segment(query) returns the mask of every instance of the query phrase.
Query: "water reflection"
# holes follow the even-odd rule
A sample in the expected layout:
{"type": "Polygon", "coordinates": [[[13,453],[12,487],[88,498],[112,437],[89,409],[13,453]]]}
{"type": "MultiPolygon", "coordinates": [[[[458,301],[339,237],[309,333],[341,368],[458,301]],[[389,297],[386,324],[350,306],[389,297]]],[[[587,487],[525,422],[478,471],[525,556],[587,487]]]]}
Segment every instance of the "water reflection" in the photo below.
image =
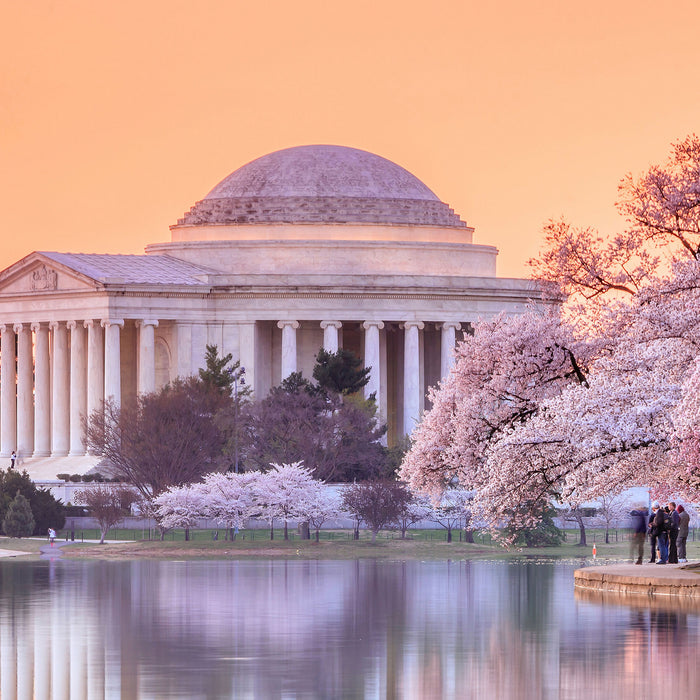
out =
{"type": "Polygon", "coordinates": [[[530,699],[535,698],[635,698],[674,694],[693,697],[698,686],[697,647],[700,618],[697,612],[617,605],[596,598],[574,599],[573,565],[542,562],[278,562],[60,562],[0,563],[0,694],[2,698],[442,698],[530,699]]]}

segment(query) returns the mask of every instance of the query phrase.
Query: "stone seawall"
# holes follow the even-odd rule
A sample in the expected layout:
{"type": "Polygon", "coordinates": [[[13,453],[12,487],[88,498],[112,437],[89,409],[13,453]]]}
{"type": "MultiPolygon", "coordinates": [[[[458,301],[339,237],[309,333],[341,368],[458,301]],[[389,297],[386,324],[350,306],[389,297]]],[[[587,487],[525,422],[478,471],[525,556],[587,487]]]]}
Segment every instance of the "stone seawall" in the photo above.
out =
{"type": "Polygon", "coordinates": [[[691,600],[700,604],[700,564],[658,566],[651,564],[637,566],[630,564],[616,564],[604,566],[595,566],[579,569],[574,572],[574,585],[578,591],[588,591],[614,595],[618,601],[623,597],[640,599],[642,597],[652,598],[669,597],[691,600]]]}

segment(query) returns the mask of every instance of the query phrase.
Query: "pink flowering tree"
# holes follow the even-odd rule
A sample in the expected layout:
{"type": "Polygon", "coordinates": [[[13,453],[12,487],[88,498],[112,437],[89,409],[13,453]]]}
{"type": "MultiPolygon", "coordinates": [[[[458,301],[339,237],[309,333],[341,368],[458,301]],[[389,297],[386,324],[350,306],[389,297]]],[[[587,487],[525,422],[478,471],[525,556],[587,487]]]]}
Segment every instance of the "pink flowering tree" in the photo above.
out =
{"type": "Polygon", "coordinates": [[[290,464],[271,464],[271,469],[258,477],[254,484],[254,495],[260,514],[270,523],[270,540],[274,537],[274,520],[282,520],[284,524],[284,539],[288,540],[288,521],[302,517],[300,506],[304,499],[305,493],[313,488],[314,480],[311,474],[311,470],[303,467],[301,461],[290,464]]]}
{"type": "Polygon", "coordinates": [[[533,264],[536,276],[567,299],[561,312],[538,312],[476,324],[475,335],[459,345],[454,370],[431,395],[432,405],[413,435],[413,444],[402,465],[401,474],[413,488],[438,494],[451,482],[476,491],[475,508],[492,528],[514,519],[514,526],[531,526],[545,499],[577,504],[634,485],[645,484],[660,493],[665,490],[690,499],[700,496],[700,399],[700,374],[696,374],[700,343],[700,143],[695,135],[674,145],[669,162],[636,178],[629,176],[621,183],[618,207],[628,223],[622,233],[610,238],[557,221],[546,226],[546,250],[533,264]]]}
{"type": "Polygon", "coordinates": [[[220,473],[216,472],[208,474],[199,488],[202,492],[203,504],[202,516],[213,520],[229,529],[229,537],[231,541],[235,540],[237,530],[244,529],[249,519],[258,513],[259,509],[254,496],[255,492],[255,485],[261,475],[259,471],[238,473],[220,473]]]}
{"type": "Polygon", "coordinates": [[[185,529],[185,539],[190,540],[190,529],[197,526],[198,519],[202,517],[204,506],[204,495],[199,484],[170,487],[153,500],[157,517],[163,529],[180,528],[185,529]]]}
{"type": "Polygon", "coordinates": [[[297,506],[297,514],[299,518],[308,522],[310,527],[314,529],[316,542],[320,541],[320,530],[324,523],[333,518],[337,518],[341,511],[340,500],[337,494],[324,485],[321,481],[314,480],[301,496],[297,506]]]}

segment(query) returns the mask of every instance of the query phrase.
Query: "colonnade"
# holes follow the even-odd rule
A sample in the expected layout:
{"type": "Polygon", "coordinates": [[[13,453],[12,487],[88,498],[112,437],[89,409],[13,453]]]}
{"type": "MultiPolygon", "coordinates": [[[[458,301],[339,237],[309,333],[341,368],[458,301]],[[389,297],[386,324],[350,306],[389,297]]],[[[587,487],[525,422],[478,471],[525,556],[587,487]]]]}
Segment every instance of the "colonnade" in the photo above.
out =
{"type": "MultiPolygon", "coordinates": [[[[7,457],[15,450],[21,458],[42,457],[81,456],[86,454],[84,420],[108,398],[119,405],[122,399],[123,362],[121,340],[124,318],[96,319],[0,324],[0,456],[7,457]]],[[[419,333],[425,326],[424,322],[412,320],[400,324],[404,332],[402,406],[403,431],[409,434],[420,416],[423,397],[419,333]]],[[[175,359],[169,378],[191,375],[201,365],[210,336],[208,322],[175,322],[172,341],[175,359]]],[[[143,318],[128,322],[137,328],[135,389],[139,394],[156,390],[156,329],[160,326],[157,319],[143,318]]],[[[248,381],[254,386],[255,365],[261,351],[256,346],[255,321],[219,325],[223,352],[232,352],[246,369],[248,381]]],[[[380,333],[386,324],[381,319],[352,323],[363,331],[364,366],[372,367],[364,396],[375,394],[380,415],[384,415],[382,403],[382,365],[386,358],[381,352],[380,333]]],[[[298,369],[297,332],[301,323],[295,319],[283,319],[275,324],[281,331],[280,371],[282,380],[298,369]]],[[[459,322],[438,323],[441,330],[441,376],[446,376],[450,370],[459,322]]],[[[335,353],[340,345],[341,320],[328,319],[320,322],[324,349],[335,353]]]]}
{"type": "MultiPolygon", "coordinates": [[[[0,324],[0,456],[8,456],[15,450],[20,457],[77,456],[86,454],[83,418],[99,407],[106,396],[118,404],[121,400],[121,368],[120,331],[124,324],[124,319],[88,319],[64,321],[0,324]]],[[[138,361],[148,375],[149,360],[154,375],[153,353],[145,349],[138,361]]],[[[143,321],[144,327],[154,328],[158,321],[143,321]]],[[[147,332],[141,335],[148,338],[147,332]]]]}

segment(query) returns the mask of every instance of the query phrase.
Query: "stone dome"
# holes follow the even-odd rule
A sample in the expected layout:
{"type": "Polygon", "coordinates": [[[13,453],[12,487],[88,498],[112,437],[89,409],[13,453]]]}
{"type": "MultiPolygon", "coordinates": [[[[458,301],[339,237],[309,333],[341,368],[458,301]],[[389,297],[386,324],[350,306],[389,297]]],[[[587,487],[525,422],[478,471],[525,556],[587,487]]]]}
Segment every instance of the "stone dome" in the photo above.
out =
{"type": "Polygon", "coordinates": [[[177,226],[293,223],[402,225],[465,228],[466,224],[421,181],[399,165],[377,155],[358,149],[328,145],[310,145],[281,150],[261,157],[236,170],[214,187],[204,199],[196,203],[184,217],[178,220],[177,226]]]}

